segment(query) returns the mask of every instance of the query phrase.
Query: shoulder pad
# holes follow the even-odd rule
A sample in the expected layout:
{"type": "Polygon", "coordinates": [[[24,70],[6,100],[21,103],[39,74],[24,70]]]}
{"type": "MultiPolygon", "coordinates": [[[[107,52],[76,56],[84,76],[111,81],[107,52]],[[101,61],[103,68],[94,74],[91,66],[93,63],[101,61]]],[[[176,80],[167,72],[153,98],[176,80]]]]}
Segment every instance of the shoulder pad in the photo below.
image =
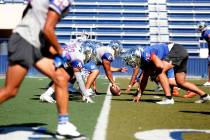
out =
{"type": "Polygon", "coordinates": [[[112,57],[111,53],[104,53],[102,57],[101,58],[102,60],[105,59],[111,62],[113,61],[113,55],[112,57]]]}

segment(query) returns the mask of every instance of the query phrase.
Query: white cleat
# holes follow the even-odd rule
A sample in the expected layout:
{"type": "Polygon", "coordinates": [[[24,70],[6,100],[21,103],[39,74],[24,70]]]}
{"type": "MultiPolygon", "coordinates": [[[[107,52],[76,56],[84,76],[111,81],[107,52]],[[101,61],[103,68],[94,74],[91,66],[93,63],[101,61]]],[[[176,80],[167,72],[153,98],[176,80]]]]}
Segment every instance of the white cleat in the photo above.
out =
{"type": "Polygon", "coordinates": [[[49,95],[44,93],[44,95],[43,93],[40,97],[40,101],[45,102],[52,103],[56,103],[56,101],[49,95]]]}
{"type": "Polygon", "coordinates": [[[153,90],[156,92],[163,91],[163,90],[162,86],[159,86],[155,89],[153,90]]]}
{"type": "Polygon", "coordinates": [[[79,140],[87,140],[87,138],[83,135],[78,132],[77,129],[72,123],[68,122],[66,123],[58,124],[56,134],[56,138],[59,139],[64,139],[79,140]]]}
{"type": "Polygon", "coordinates": [[[210,95],[206,95],[208,96],[202,98],[202,97],[198,100],[194,102],[197,103],[204,103],[208,101],[210,101],[210,95]]]}
{"type": "Polygon", "coordinates": [[[87,91],[86,92],[88,96],[95,96],[96,95],[94,91],[90,88],[85,90],[87,91]]]}
{"type": "Polygon", "coordinates": [[[162,101],[156,102],[156,103],[161,105],[174,104],[174,101],[172,97],[172,99],[164,98],[163,97],[162,101]]]}
{"type": "Polygon", "coordinates": [[[82,99],[84,101],[87,103],[94,103],[94,102],[91,98],[90,96],[83,96],[82,99]]]}
{"type": "Polygon", "coordinates": [[[204,86],[210,86],[210,82],[207,82],[202,85],[204,86]]]}

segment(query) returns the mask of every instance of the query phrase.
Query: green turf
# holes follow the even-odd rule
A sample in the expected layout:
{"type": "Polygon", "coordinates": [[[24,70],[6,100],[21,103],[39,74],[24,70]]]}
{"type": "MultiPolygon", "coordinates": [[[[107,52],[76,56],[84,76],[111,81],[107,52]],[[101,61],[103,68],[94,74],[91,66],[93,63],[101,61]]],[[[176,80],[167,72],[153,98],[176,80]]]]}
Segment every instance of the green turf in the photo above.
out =
{"type": "MultiPolygon", "coordinates": [[[[210,129],[210,102],[203,104],[197,104],[193,103],[198,97],[190,99],[186,99],[179,97],[175,97],[175,104],[162,106],[154,103],[159,100],[153,97],[163,97],[163,93],[159,92],[155,92],[151,91],[155,88],[155,84],[150,82],[149,83],[140,103],[138,104],[132,102],[132,95],[135,90],[135,86],[130,93],[123,93],[127,86],[128,80],[127,78],[117,79],[123,92],[122,96],[113,96],[112,99],[111,108],[107,132],[107,140],[134,140],[134,133],[141,131],[156,129],[179,129],[183,128],[196,129],[210,129]]],[[[41,103],[39,100],[39,96],[44,90],[49,81],[47,78],[26,78],[23,83],[17,97],[1,105],[0,110],[0,128],[6,126],[12,126],[16,125],[21,126],[30,126],[28,125],[43,127],[48,129],[48,131],[54,133],[56,129],[57,118],[55,105],[46,103],[41,103]]],[[[69,110],[71,114],[71,121],[77,126],[80,131],[88,136],[91,140],[97,120],[99,114],[104,100],[106,89],[108,85],[107,80],[103,80],[99,78],[97,81],[97,89],[103,94],[94,98],[95,104],[88,104],[81,102],[79,96],[75,96],[71,98],[69,110]]],[[[210,134],[196,133],[189,133],[183,135],[184,140],[210,140],[210,134]]],[[[201,85],[205,81],[197,80],[193,80],[194,84],[201,85]]],[[[209,92],[210,87],[201,87],[204,91],[209,92]]],[[[3,86],[3,79],[0,79],[0,85],[3,86]]],[[[185,91],[181,90],[181,94],[183,95],[185,91]]]]}
{"type": "MultiPolygon", "coordinates": [[[[180,129],[184,128],[195,129],[210,129],[210,102],[203,104],[197,104],[193,103],[198,97],[191,99],[185,99],[180,97],[176,97],[175,100],[176,101],[174,105],[159,105],[154,103],[159,100],[153,97],[158,96],[163,97],[163,94],[160,92],[156,92],[150,91],[155,88],[154,83],[149,83],[140,103],[138,104],[132,102],[132,96],[127,94],[123,94],[122,96],[113,98],[109,124],[108,131],[108,140],[112,140],[124,138],[122,139],[127,140],[134,140],[134,132],[156,129],[180,129]]],[[[210,134],[185,134],[184,137],[188,140],[196,139],[209,140],[210,138],[210,134]]],[[[194,80],[195,84],[200,85],[203,81],[194,80]]],[[[209,88],[200,87],[206,91],[209,91],[209,88]]],[[[184,91],[182,89],[180,94],[184,95],[184,91]]],[[[125,84],[128,81],[124,81],[125,84]]],[[[133,93],[134,91],[130,92],[133,93]]]]}

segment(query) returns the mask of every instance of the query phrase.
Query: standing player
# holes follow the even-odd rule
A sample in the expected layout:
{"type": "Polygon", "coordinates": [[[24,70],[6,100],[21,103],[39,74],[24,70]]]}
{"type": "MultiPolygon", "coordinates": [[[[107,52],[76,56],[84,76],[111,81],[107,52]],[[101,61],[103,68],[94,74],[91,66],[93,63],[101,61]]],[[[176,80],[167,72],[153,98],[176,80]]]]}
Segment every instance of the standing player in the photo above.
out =
{"type": "Polygon", "coordinates": [[[16,96],[21,84],[25,77],[30,67],[34,66],[41,72],[52,79],[55,84],[58,115],[58,122],[57,129],[56,133],[58,137],[64,137],[72,139],[76,138],[79,139],[87,139],[79,133],[77,129],[73,124],[69,122],[68,109],[68,101],[67,84],[69,77],[67,73],[62,68],[58,67],[56,69],[53,63],[53,59],[45,57],[45,52],[49,50],[48,46],[53,46],[56,51],[57,56],[60,60],[64,61],[65,53],[58,42],[55,33],[55,29],[56,25],[63,16],[68,12],[71,1],[67,0],[30,0],[23,14],[23,18],[13,31],[13,33],[9,40],[8,53],[9,66],[6,74],[6,78],[4,87],[0,89],[0,104],[7,100],[11,98],[16,96]]]}
{"type": "Polygon", "coordinates": [[[204,22],[200,22],[198,26],[198,31],[201,32],[201,39],[203,39],[207,42],[208,48],[208,81],[202,85],[206,86],[210,86],[210,30],[208,29],[207,28],[208,25],[204,22]]]}

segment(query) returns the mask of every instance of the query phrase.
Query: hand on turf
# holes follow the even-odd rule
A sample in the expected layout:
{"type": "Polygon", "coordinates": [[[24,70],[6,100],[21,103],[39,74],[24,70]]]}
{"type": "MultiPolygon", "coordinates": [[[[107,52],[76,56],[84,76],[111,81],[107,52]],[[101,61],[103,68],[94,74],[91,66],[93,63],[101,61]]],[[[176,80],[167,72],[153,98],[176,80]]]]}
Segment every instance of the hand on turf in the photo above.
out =
{"type": "Polygon", "coordinates": [[[135,102],[139,103],[141,98],[141,96],[135,96],[133,100],[133,102],[135,102]]]}
{"type": "Polygon", "coordinates": [[[130,85],[129,84],[126,90],[127,93],[131,90],[132,86],[130,85]]]}

